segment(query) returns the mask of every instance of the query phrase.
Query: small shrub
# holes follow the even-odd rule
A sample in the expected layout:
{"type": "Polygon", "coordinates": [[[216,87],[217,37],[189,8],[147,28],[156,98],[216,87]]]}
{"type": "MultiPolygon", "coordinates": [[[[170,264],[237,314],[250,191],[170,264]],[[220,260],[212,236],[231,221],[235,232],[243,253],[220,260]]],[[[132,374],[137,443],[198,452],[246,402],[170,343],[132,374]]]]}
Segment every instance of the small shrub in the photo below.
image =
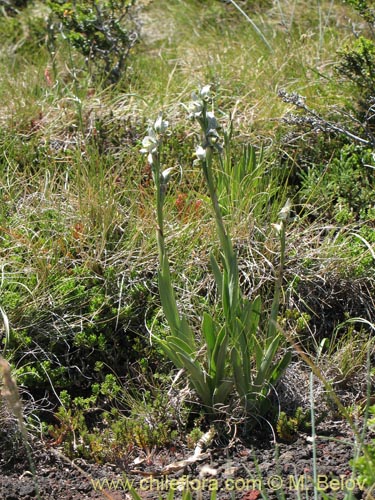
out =
{"type": "Polygon", "coordinates": [[[353,44],[347,46],[342,50],[339,53],[341,60],[337,66],[338,72],[345,76],[367,92],[367,94],[372,92],[375,81],[375,45],[373,41],[365,37],[361,36],[355,40],[353,44]]]}
{"type": "Polygon", "coordinates": [[[194,449],[197,444],[202,437],[203,435],[203,431],[198,427],[194,427],[191,431],[187,437],[187,444],[189,448],[194,449]]]}
{"type": "MultiPolygon", "coordinates": [[[[84,265],[78,265],[74,268],[62,270],[58,265],[49,271],[44,286],[37,289],[35,282],[35,273],[19,277],[17,282],[5,278],[2,288],[3,306],[9,310],[9,322],[18,327],[13,329],[7,346],[8,352],[12,353],[12,361],[17,366],[19,382],[32,389],[43,390],[53,384],[56,390],[69,389],[73,394],[78,390],[86,390],[92,383],[102,381],[110,366],[118,375],[123,375],[128,363],[146,358],[149,365],[154,357],[149,354],[150,348],[146,339],[138,333],[144,330],[144,317],[146,309],[152,313],[154,300],[150,292],[152,284],[133,275],[123,279],[124,295],[119,300],[120,294],[118,276],[113,268],[109,267],[100,275],[94,273],[84,265]],[[32,302],[27,289],[35,290],[32,302]],[[45,292],[48,288],[49,303],[47,308],[45,292]],[[96,369],[102,363],[104,368],[96,369]]],[[[13,265],[23,265],[22,256],[16,261],[13,255],[13,265]]]]}
{"type": "Polygon", "coordinates": [[[372,0],[344,0],[345,2],[346,3],[354,7],[354,8],[370,25],[374,25],[375,23],[375,11],[374,7],[373,2],[372,0]]]}
{"type": "Polygon", "coordinates": [[[375,84],[375,11],[373,3],[366,0],[346,0],[346,2],[354,7],[354,8],[367,23],[369,27],[369,32],[364,36],[358,36],[353,42],[346,45],[343,49],[338,52],[340,59],[336,67],[338,74],[353,82],[357,86],[360,91],[357,101],[357,107],[355,104],[355,99],[353,108],[360,108],[354,111],[359,115],[360,120],[363,124],[363,128],[372,145],[374,145],[373,132],[375,124],[373,114],[374,95],[373,91],[375,84]]]}
{"type": "Polygon", "coordinates": [[[109,83],[117,82],[123,75],[126,69],[129,54],[137,39],[137,33],[131,15],[131,10],[136,0],[87,0],[80,2],[66,2],[62,0],[49,0],[48,4],[52,10],[53,16],[49,23],[53,31],[60,31],[70,44],[84,56],[89,67],[93,66],[95,75],[102,77],[109,83]]]}
{"type": "Polygon", "coordinates": [[[8,52],[21,54],[26,57],[31,56],[34,64],[38,59],[35,51],[43,47],[45,43],[46,33],[47,35],[46,23],[44,15],[37,11],[35,13],[31,6],[21,12],[12,7],[8,7],[7,12],[11,9],[10,15],[2,15],[1,6],[0,0],[0,41],[2,48],[8,48],[8,52]]]}

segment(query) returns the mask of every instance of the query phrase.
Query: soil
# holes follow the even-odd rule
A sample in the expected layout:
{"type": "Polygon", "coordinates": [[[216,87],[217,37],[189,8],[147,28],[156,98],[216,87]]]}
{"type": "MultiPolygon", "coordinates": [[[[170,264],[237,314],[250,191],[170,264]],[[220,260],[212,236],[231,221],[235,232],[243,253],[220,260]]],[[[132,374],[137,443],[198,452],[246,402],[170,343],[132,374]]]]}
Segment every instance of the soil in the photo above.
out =
{"type": "MultiPolygon", "coordinates": [[[[109,464],[102,465],[92,464],[80,459],[71,461],[64,457],[59,451],[33,439],[31,443],[36,480],[35,484],[24,445],[17,444],[13,453],[3,453],[0,457],[0,500],[29,500],[37,498],[37,487],[42,500],[77,500],[106,498],[116,500],[132,498],[124,488],[125,478],[134,481],[134,487],[142,499],[166,499],[168,489],[179,487],[174,498],[181,498],[182,485],[188,484],[194,498],[210,499],[212,489],[218,488],[217,499],[222,500],[230,499],[253,500],[260,498],[313,499],[312,483],[313,469],[313,449],[311,437],[307,434],[299,433],[293,443],[279,443],[275,446],[273,434],[248,436],[247,445],[241,440],[222,445],[217,437],[198,457],[191,458],[195,450],[166,450],[136,457],[121,466],[109,464]],[[168,465],[171,472],[167,475],[160,474],[168,465]],[[176,462],[189,458],[183,467],[176,462]]],[[[350,461],[354,451],[354,436],[348,425],[334,420],[318,425],[316,443],[316,457],[318,480],[321,492],[318,498],[324,498],[324,493],[331,499],[343,499],[345,488],[352,491],[354,499],[373,498],[351,479],[350,461]]]]}

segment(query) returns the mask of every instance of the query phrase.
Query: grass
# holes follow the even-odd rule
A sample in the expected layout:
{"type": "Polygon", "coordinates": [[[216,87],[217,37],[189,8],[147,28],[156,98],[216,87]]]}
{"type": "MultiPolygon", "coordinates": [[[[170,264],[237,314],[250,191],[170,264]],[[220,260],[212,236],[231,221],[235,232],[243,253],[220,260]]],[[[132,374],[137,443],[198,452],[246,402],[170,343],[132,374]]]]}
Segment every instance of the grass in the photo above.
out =
{"type": "MultiPolygon", "coordinates": [[[[5,324],[2,351],[17,372],[19,383],[36,392],[54,385],[50,413],[41,415],[49,424],[57,410],[60,392],[70,386],[72,398],[92,395],[92,386],[114,371],[126,388],[131,367],[136,366],[143,377],[150,370],[163,377],[176,377],[156,346],[150,342],[150,329],[162,337],[168,335],[157,290],[158,261],[155,228],[154,190],[150,170],[139,151],[148,123],[162,112],[170,122],[171,132],[163,159],[163,168],[174,167],[165,201],[165,235],[179,310],[184,312],[197,335],[201,319],[195,311],[217,314],[217,290],[210,274],[209,255],[217,246],[208,193],[199,168],[193,164],[197,134],[182,107],[198,84],[210,83],[220,112],[221,134],[227,137],[225,164],[218,186],[225,222],[239,258],[240,283],[245,294],[262,293],[266,309],[272,297],[273,273],[278,264],[278,240],[272,227],[288,196],[292,201],[292,220],[287,229],[285,274],[279,323],[296,342],[300,342],[329,378],[340,384],[350,405],[356,401],[351,385],[367,396],[361,380],[366,372],[366,352],[374,353],[366,324],[352,326],[346,319],[359,316],[373,322],[373,215],[370,206],[373,187],[371,176],[361,174],[371,164],[371,153],[346,145],[344,137],[315,132],[304,123],[299,110],[276,95],[280,89],[304,95],[307,105],[328,119],[345,120],[338,110],[357,100],[358,90],[335,72],[339,50],[354,37],[346,18],[358,19],[348,4],[324,0],[315,4],[285,0],[270,2],[237,2],[252,22],[231,2],[183,0],[161,0],[157,2],[138,2],[143,35],[131,54],[126,73],[117,85],[107,86],[86,71],[83,57],[58,38],[53,62],[45,44],[44,26],[47,12],[42,3],[33,2],[16,16],[2,15],[0,21],[4,38],[0,55],[0,143],[3,154],[0,160],[0,305],[5,324]],[[292,112],[301,118],[301,126],[292,126],[284,120],[292,112]],[[353,200],[353,185],[363,187],[353,200]],[[356,373],[349,357],[354,351],[356,373]]],[[[104,411],[112,410],[102,392],[95,403],[104,411]]],[[[128,419],[130,403],[120,404],[121,418],[128,419]]],[[[194,409],[199,414],[193,393],[184,396],[194,409]]],[[[184,416],[186,428],[192,423],[184,416]]]]}

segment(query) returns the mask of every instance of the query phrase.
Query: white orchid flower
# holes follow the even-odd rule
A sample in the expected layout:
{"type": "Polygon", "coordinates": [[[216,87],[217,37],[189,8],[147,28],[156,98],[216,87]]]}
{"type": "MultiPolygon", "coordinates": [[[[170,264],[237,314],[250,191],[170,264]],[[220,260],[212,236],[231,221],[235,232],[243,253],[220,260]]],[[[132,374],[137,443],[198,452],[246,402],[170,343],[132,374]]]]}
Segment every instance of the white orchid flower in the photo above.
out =
{"type": "Polygon", "coordinates": [[[271,224],[271,225],[276,231],[278,235],[280,235],[282,230],[282,224],[280,223],[273,223],[275,224],[271,224]]]}
{"type": "Polygon", "coordinates": [[[159,142],[155,134],[154,130],[150,129],[149,130],[149,135],[145,136],[142,141],[142,146],[143,146],[140,152],[144,154],[147,154],[147,160],[149,164],[149,165],[153,165],[154,161],[154,155],[157,154],[158,146],[159,146],[159,142]]]}
{"type": "Polygon", "coordinates": [[[206,159],[206,149],[200,145],[196,147],[195,154],[198,160],[203,161],[206,159]]]}
{"type": "Polygon", "coordinates": [[[154,129],[156,133],[163,134],[167,129],[169,125],[169,122],[165,120],[162,119],[162,114],[160,114],[156,120],[153,126],[154,129]]]}
{"type": "Polygon", "coordinates": [[[290,199],[287,199],[287,200],[284,206],[280,211],[278,215],[279,220],[286,221],[288,220],[290,213],[292,204],[291,203],[290,199]]]}
{"type": "Polygon", "coordinates": [[[169,181],[170,176],[172,171],[173,171],[173,167],[170,167],[162,171],[161,174],[161,183],[166,185],[169,181]]]}
{"type": "Polygon", "coordinates": [[[211,87],[210,85],[206,85],[202,87],[199,92],[199,96],[200,96],[202,100],[207,101],[211,98],[211,90],[210,92],[211,87]]]}
{"type": "Polygon", "coordinates": [[[192,94],[193,100],[189,103],[188,107],[189,115],[192,118],[199,118],[202,114],[203,108],[203,104],[202,100],[198,98],[198,96],[194,93],[192,94]]]}
{"type": "Polygon", "coordinates": [[[220,137],[216,129],[209,129],[206,133],[206,138],[209,145],[216,145],[218,142],[220,138],[220,137]]]}
{"type": "Polygon", "coordinates": [[[141,153],[147,154],[151,154],[156,152],[159,144],[158,140],[153,130],[149,130],[149,135],[145,136],[142,141],[142,146],[141,153]]]}
{"type": "Polygon", "coordinates": [[[152,153],[149,153],[147,156],[147,160],[149,165],[152,166],[154,163],[154,157],[152,153]]]}

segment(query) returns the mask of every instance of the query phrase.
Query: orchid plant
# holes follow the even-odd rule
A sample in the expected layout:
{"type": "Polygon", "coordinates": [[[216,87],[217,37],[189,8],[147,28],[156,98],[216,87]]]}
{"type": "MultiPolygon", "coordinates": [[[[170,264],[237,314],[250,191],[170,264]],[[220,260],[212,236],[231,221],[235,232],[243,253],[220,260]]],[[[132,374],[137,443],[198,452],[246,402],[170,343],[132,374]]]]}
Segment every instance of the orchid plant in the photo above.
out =
{"type": "Polygon", "coordinates": [[[245,411],[256,415],[264,412],[271,387],[280,377],[290,361],[290,355],[288,351],[281,355],[279,349],[282,338],[277,325],[285,252],[285,230],[290,207],[288,202],[280,213],[279,222],[275,227],[280,237],[281,257],[276,279],[273,301],[268,321],[262,318],[262,302],[259,295],[250,301],[242,292],[239,283],[239,273],[237,256],[223,218],[217,194],[215,174],[213,166],[214,157],[223,153],[219,132],[219,124],[213,112],[208,109],[211,99],[210,86],[206,85],[193,94],[191,102],[185,107],[192,119],[198,122],[201,130],[200,143],[196,148],[196,162],[200,164],[209,192],[220,245],[220,257],[210,256],[211,266],[220,296],[224,320],[221,324],[208,313],[203,314],[201,342],[197,341],[196,337],[185,316],[179,313],[171,278],[168,258],[164,238],[164,219],[163,208],[168,181],[171,173],[171,169],[162,170],[161,156],[163,141],[167,133],[168,123],[160,116],[149,129],[148,134],[143,140],[141,152],[145,154],[151,167],[156,190],[157,224],[157,238],[160,264],[159,277],[159,291],[163,310],[171,332],[166,338],[154,336],[166,355],[179,369],[185,369],[191,385],[203,403],[208,413],[215,414],[221,411],[232,393],[236,392],[245,411]]]}

